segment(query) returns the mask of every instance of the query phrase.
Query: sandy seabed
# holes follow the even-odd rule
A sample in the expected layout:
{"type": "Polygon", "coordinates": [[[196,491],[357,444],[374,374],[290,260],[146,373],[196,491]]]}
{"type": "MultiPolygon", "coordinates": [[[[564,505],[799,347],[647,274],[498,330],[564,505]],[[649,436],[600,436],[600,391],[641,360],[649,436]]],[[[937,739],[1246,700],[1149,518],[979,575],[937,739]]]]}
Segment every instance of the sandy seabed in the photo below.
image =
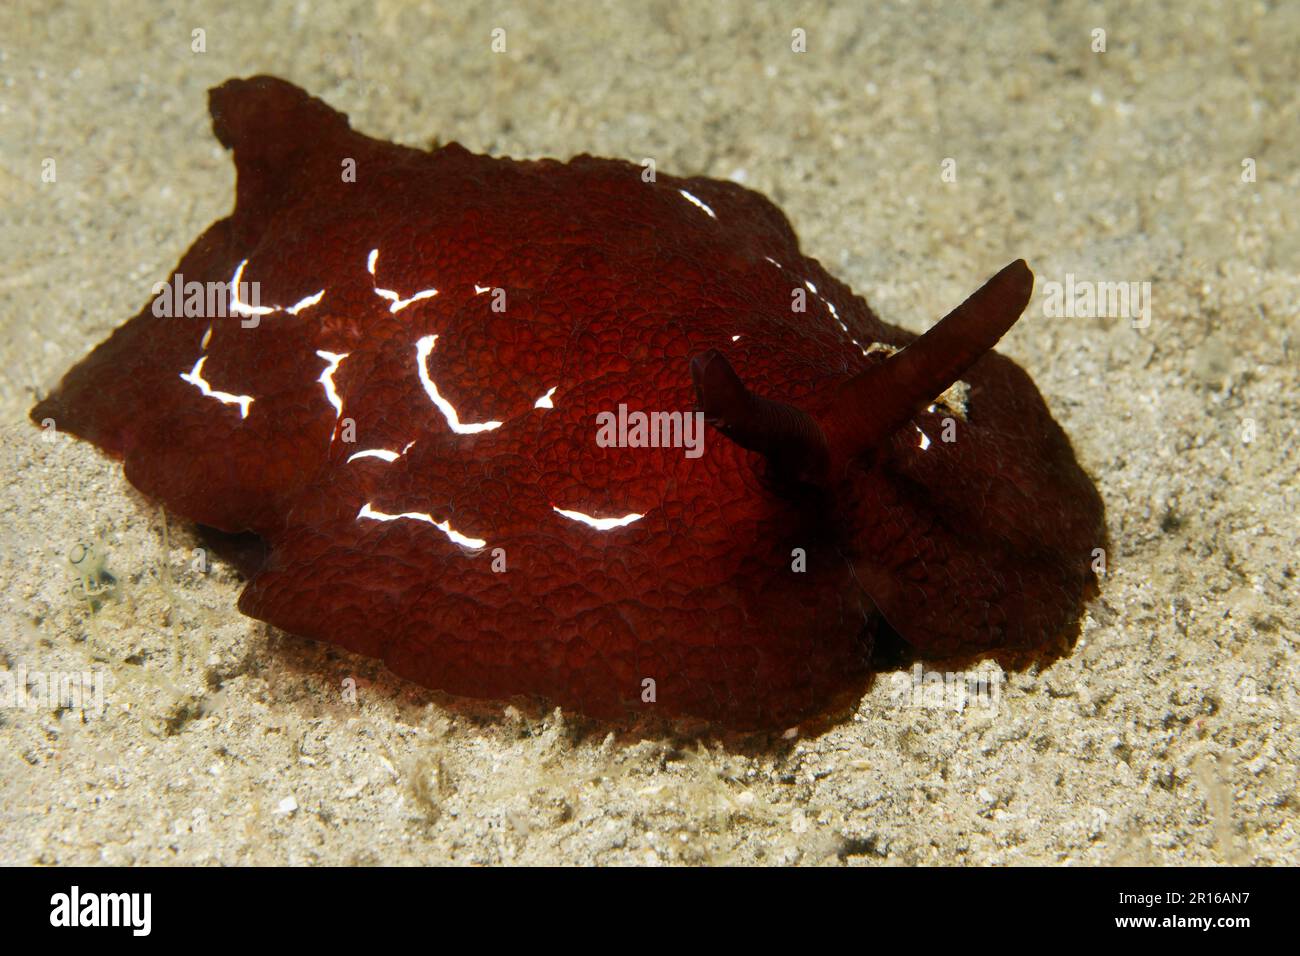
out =
{"type": "Polygon", "coordinates": [[[0,531],[0,664],[11,673],[93,671],[105,679],[105,713],[8,706],[0,711],[0,863],[788,863],[807,864],[1226,863],[1297,864],[1297,389],[1300,5],[1256,3],[1028,4],[676,4],[197,4],[173,14],[150,2],[47,4],[20,0],[0,7],[0,321],[0,470],[5,480],[0,531]],[[848,719],[786,741],[623,734],[570,714],[502,703],[469,707],[397,680],[375,663],[273,631],[235,611],[240,580],[224,565],[193,571],[194,532],[139,495],[94,447],[64,437],[46,443],[25,412],[70,365],[138,309],[196,235],[233,205],[233,164],[210,132],[205,91],[228,77],[275,72],[328,101],[367,134],[419,146],[451,140],[492,155],[653,157],[663,172],[733,178],[772,197],[788,214],[807,251],[860,293],[885,320],[921,331],[1003,264],[1022,255],[1045,280],[1149,281],[1150,319],[1055,317],[1040,294],[999,348],[1031,373],[1106,500],[1112,555],[1074,653],[1045,669],[1002,673],[996,708],[914,697],[908,674],[883,674],[848,719]],[[71,557],[91,545],[117,584],[102,603],[82,598],[71,557]],[[507,52],[491,51],[493,29],[506,30],[507,52]],[[806,31],[806,53],[791,50],[794,29],[806,31]],[[206,53],[192,52],[193,30],[205,30],[206,53]],[[57,160],[57,181],[42,181],[45,159],[57,160]]]}

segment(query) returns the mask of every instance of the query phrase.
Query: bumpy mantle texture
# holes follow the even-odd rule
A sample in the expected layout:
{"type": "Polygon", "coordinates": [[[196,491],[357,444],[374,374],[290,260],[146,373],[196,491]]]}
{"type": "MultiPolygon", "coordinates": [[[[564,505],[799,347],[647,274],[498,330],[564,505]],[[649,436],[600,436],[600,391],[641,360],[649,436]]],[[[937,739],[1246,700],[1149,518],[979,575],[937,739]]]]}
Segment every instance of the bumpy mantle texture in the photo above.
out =
{"type": "Polygon", "coordinates": [[[781,728],[853,700],[870,678],[873,643],[886,637],[930,658],[1044,646],[1076,633],[1083,603],[1094,587],[1093,550],[1104,543],[1102,502],[1027,374],[991,348],[1026,308],[1034,278],[1022,261],[1008,266],[921,338],[880,321],[860,298],[802,253],[786,217],[764,197],[727,181],[654,175],[628,162],[580,156],[567,163],[487,158],[451,144],[427,153],[355,134],[344,116],[279,78],[229,80],[209,95],[215,133],[237,163],[237,207],[198,238],[176,268],[184,283],[230,283],[230,289],[157,308],[163,292],[71,370],[31,416],[123,459],[128,480],[180,516],[258,544],[239,551],[248,580],[240,610],[285,630],[383,659],[396,674],[429,687],[480,698],[532,694],[595,716],[693,715],[738,728],[781,728]],[[598,443],[598,415],[703,412],[703,451],[598,443]]]}

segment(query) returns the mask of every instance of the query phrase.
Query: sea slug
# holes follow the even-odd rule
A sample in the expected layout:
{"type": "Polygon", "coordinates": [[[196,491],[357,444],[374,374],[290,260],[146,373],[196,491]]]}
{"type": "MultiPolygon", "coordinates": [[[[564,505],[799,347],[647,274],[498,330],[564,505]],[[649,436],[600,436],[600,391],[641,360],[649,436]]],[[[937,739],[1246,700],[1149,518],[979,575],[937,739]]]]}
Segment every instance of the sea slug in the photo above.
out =
{"type": "Polygon", "coordinates": [[[921,338],[878,320],[862,299],[803,254],[784,214],[762,196],[730,182],[656,174],[648,166],[582,155],[568,162],[488,158],[451,143],[426,153],[356,134],[345,117],[286,81],[262,77],[228,81],[209,94],[216,137],[235,154],[236,209],[201,235],[142,309],[72,369],[31,414],[36,422],[86,439],[123,461],[129,481],[182,517],[258,544],[241,552],[248,579],[239,609],[285,630],[383,659],[402,678],[474,698],[534,695],[597,717],[686,714],[738,728],[781,728],[856,699],[871,675],[873,643],[887,635],[929,658],[1044,646],[1076,631],[1104,534],[1103,503],[1026,372],[991,349],[1029,303],[1034,278],[1023,261],[1010,264],[921,338]]]}

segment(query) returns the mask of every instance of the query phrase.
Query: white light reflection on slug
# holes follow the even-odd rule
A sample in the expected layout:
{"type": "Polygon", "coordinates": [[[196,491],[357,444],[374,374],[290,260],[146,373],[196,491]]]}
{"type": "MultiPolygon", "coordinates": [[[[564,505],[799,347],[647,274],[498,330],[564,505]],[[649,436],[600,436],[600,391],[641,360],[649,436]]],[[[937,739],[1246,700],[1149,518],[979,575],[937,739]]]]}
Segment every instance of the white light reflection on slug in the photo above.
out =
{"type": "Polygon", "coordinates": [[[336,411],[336,419],[341,416],[342,408],[342,400],[337,391],[333,379],[334,372],[338,369],[339,365],[350,353],[334,353],[317,349],[315,354],[329,363],[327,367],[322,371],[317,381],[323,385],[327,399],[336,411]]]}
{"type": "Polygon", "coordinates": [[[376,458],[391,463],[401,457],[415,444],[417,440],[412,440],[405,445],[400,452],[395,452],[388,449],[367,449],[356,452],[347,459],[347,463],[366,458],[376,458]]]}
{"type": "MultiPolygon", "coordinates": [[[[847,325],[841,317],[833,303],[822,295],[811,280],[805,279],[804,283],[808,290],[822,302],[843,332],[849,336],[851,342],[861,350],[864,355],[869,354],[857,339],[853,337],[847,325]]],[[[779,264],[769,258],[770,262],[780,267],[779,264]]]]}
{"type": "Polygon", "coordinates": [[[709,206],[688,191],[683,189],[678,189],[679,193],[690,202],[702,210],[710,217],[716,220],[717,216],[709,206]]]}
{"type": "Polygon", "coordinates": [[[325,290],[323,289],[312,295],[304,298],[294,305],[289,307],[285,311],[292,315],[298,315],[301,311],[318,303],[323,297],[325,290]]]}
{"type": "Polygon", "coordinates": [[[276,307],[264,306],[253,306],[242,302],[239,298],[243,272],[249,260],[245,259],[239,263],[229,284],[230,302],[229,311],[235,315],[254,316],[266,315],[276,311],[276,307]]]}
{"type": "Polygon", "coordinates": [[[179,378],[198,388],[203,395],[217,400],[224,404],[236,404],[240,406],[240,419],[246,418],[254,398],[247,395],[238,395],[212,389],[211,385],[202,376],[202,371],[207,355],[200,357],[190,373],[180,373],[179,378]]]}
{"type": "MultiPolygon", "coordinates": [[[[425,289],[417,292],[409,298],[403,298],[395,291],[376,287],[372,285],[373,291],[379,296],[390,301],[389,312],[395,313],[404,309],[415,302],[432,297],[438,294],[438,290],[434,288],[425,289]]],[[[379,251],[376,247],[369,252],[367,260],[367,270],[374,278],[379,251]]]]}
{"type": "Polygon", "coordinates": [[[607,531],[626,526],[641,519],[645,515],[638,513],[632,513],[616,518],[597,518],[580,512],[562,509],[552,505],[553,511],[567,518],[587,525],[599,531],[607,531]]]}
{"type": "Polygon", "coordinates": [[[441,396],[428,371],[427,361],[435,346],[438,335],[422,336],[417,342],[417,369],[420,380],[427,394],[442,413],[449,427],[457,434],[474,434],[495,429],[501,426],[502,422],[496,421],[462,424],[454,407],[441,396]]]}
{"type": "Polygon", "coordinates": [[[453,543],[471,549],[476,550],[484,548],[487,543],[484,539],[473,538],[462,534],[451,527],[448,521],[439,522],[434,520],[429,513],[410,512],[395,514],[389,514],[375,511],[368,502],[360,509],[356,520],[365,519],[384,521],[394,521],[402,518],[422,521],[428,523],[442,531],[453,543]]]}
{"type": "Polygon", "coordinates": [[[324,288],[312,295],[307,296],[288,308],[277,306],[254,306],[240,300],[240,286],[244,269],[249,261],[245,258],[238,265],[229,285],[230,302],[229,310],[232,314],[246,316],[261,316],[283,311],[295,316],[304,310],[320,302],[325,292],[324,288]]]}
{"type": "Polygon", "coordinates": [[[361,459],[368,458],[377,458],[390,463],[396,460],[400,457],[400,453],[385,449],[367,449],[352,454],[347,460],[348,463],[361,459]]]}
{"type": "Polygon", "coordinates": [[[551,388],[541,397],[536,400],[534,404],[534,408],[553,409],[554,405],[552,398],[558,387],[556,386],[551,388]]]}

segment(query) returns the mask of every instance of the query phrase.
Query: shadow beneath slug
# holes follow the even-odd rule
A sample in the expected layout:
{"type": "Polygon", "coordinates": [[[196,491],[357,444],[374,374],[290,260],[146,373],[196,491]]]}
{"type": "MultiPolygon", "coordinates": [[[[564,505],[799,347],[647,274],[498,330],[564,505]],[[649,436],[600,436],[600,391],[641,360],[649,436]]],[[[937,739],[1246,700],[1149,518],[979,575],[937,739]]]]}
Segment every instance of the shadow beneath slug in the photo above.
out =
{"type": "Polygon", "coordinates": [[[904,640],[892,627],[882,621],[873,644],[870,668],[874,676],[909,670],[918,663],[924,664],[927,670],[956,672],[974,669],[980,662],[993,661],[1005,672],[1022,672],[1035,668],[1044,669],[1071,655],[1082,632],[1084,606],[1098,596],[1099,590],[1094,581],[1079,599],[1080,610],[1066,629],[1035,646],[1002,648],[949,656],[939,656],[923,653],[904,640]]]}
{"type": "Polygon", "coordinates": [[[207,525],[195,524],[195,529],[201,544],[213,554],[232,566],[246,579],[255,575],[265,563],[269,551],[264,540],[253,532],[225,532],[207,525]]]}

